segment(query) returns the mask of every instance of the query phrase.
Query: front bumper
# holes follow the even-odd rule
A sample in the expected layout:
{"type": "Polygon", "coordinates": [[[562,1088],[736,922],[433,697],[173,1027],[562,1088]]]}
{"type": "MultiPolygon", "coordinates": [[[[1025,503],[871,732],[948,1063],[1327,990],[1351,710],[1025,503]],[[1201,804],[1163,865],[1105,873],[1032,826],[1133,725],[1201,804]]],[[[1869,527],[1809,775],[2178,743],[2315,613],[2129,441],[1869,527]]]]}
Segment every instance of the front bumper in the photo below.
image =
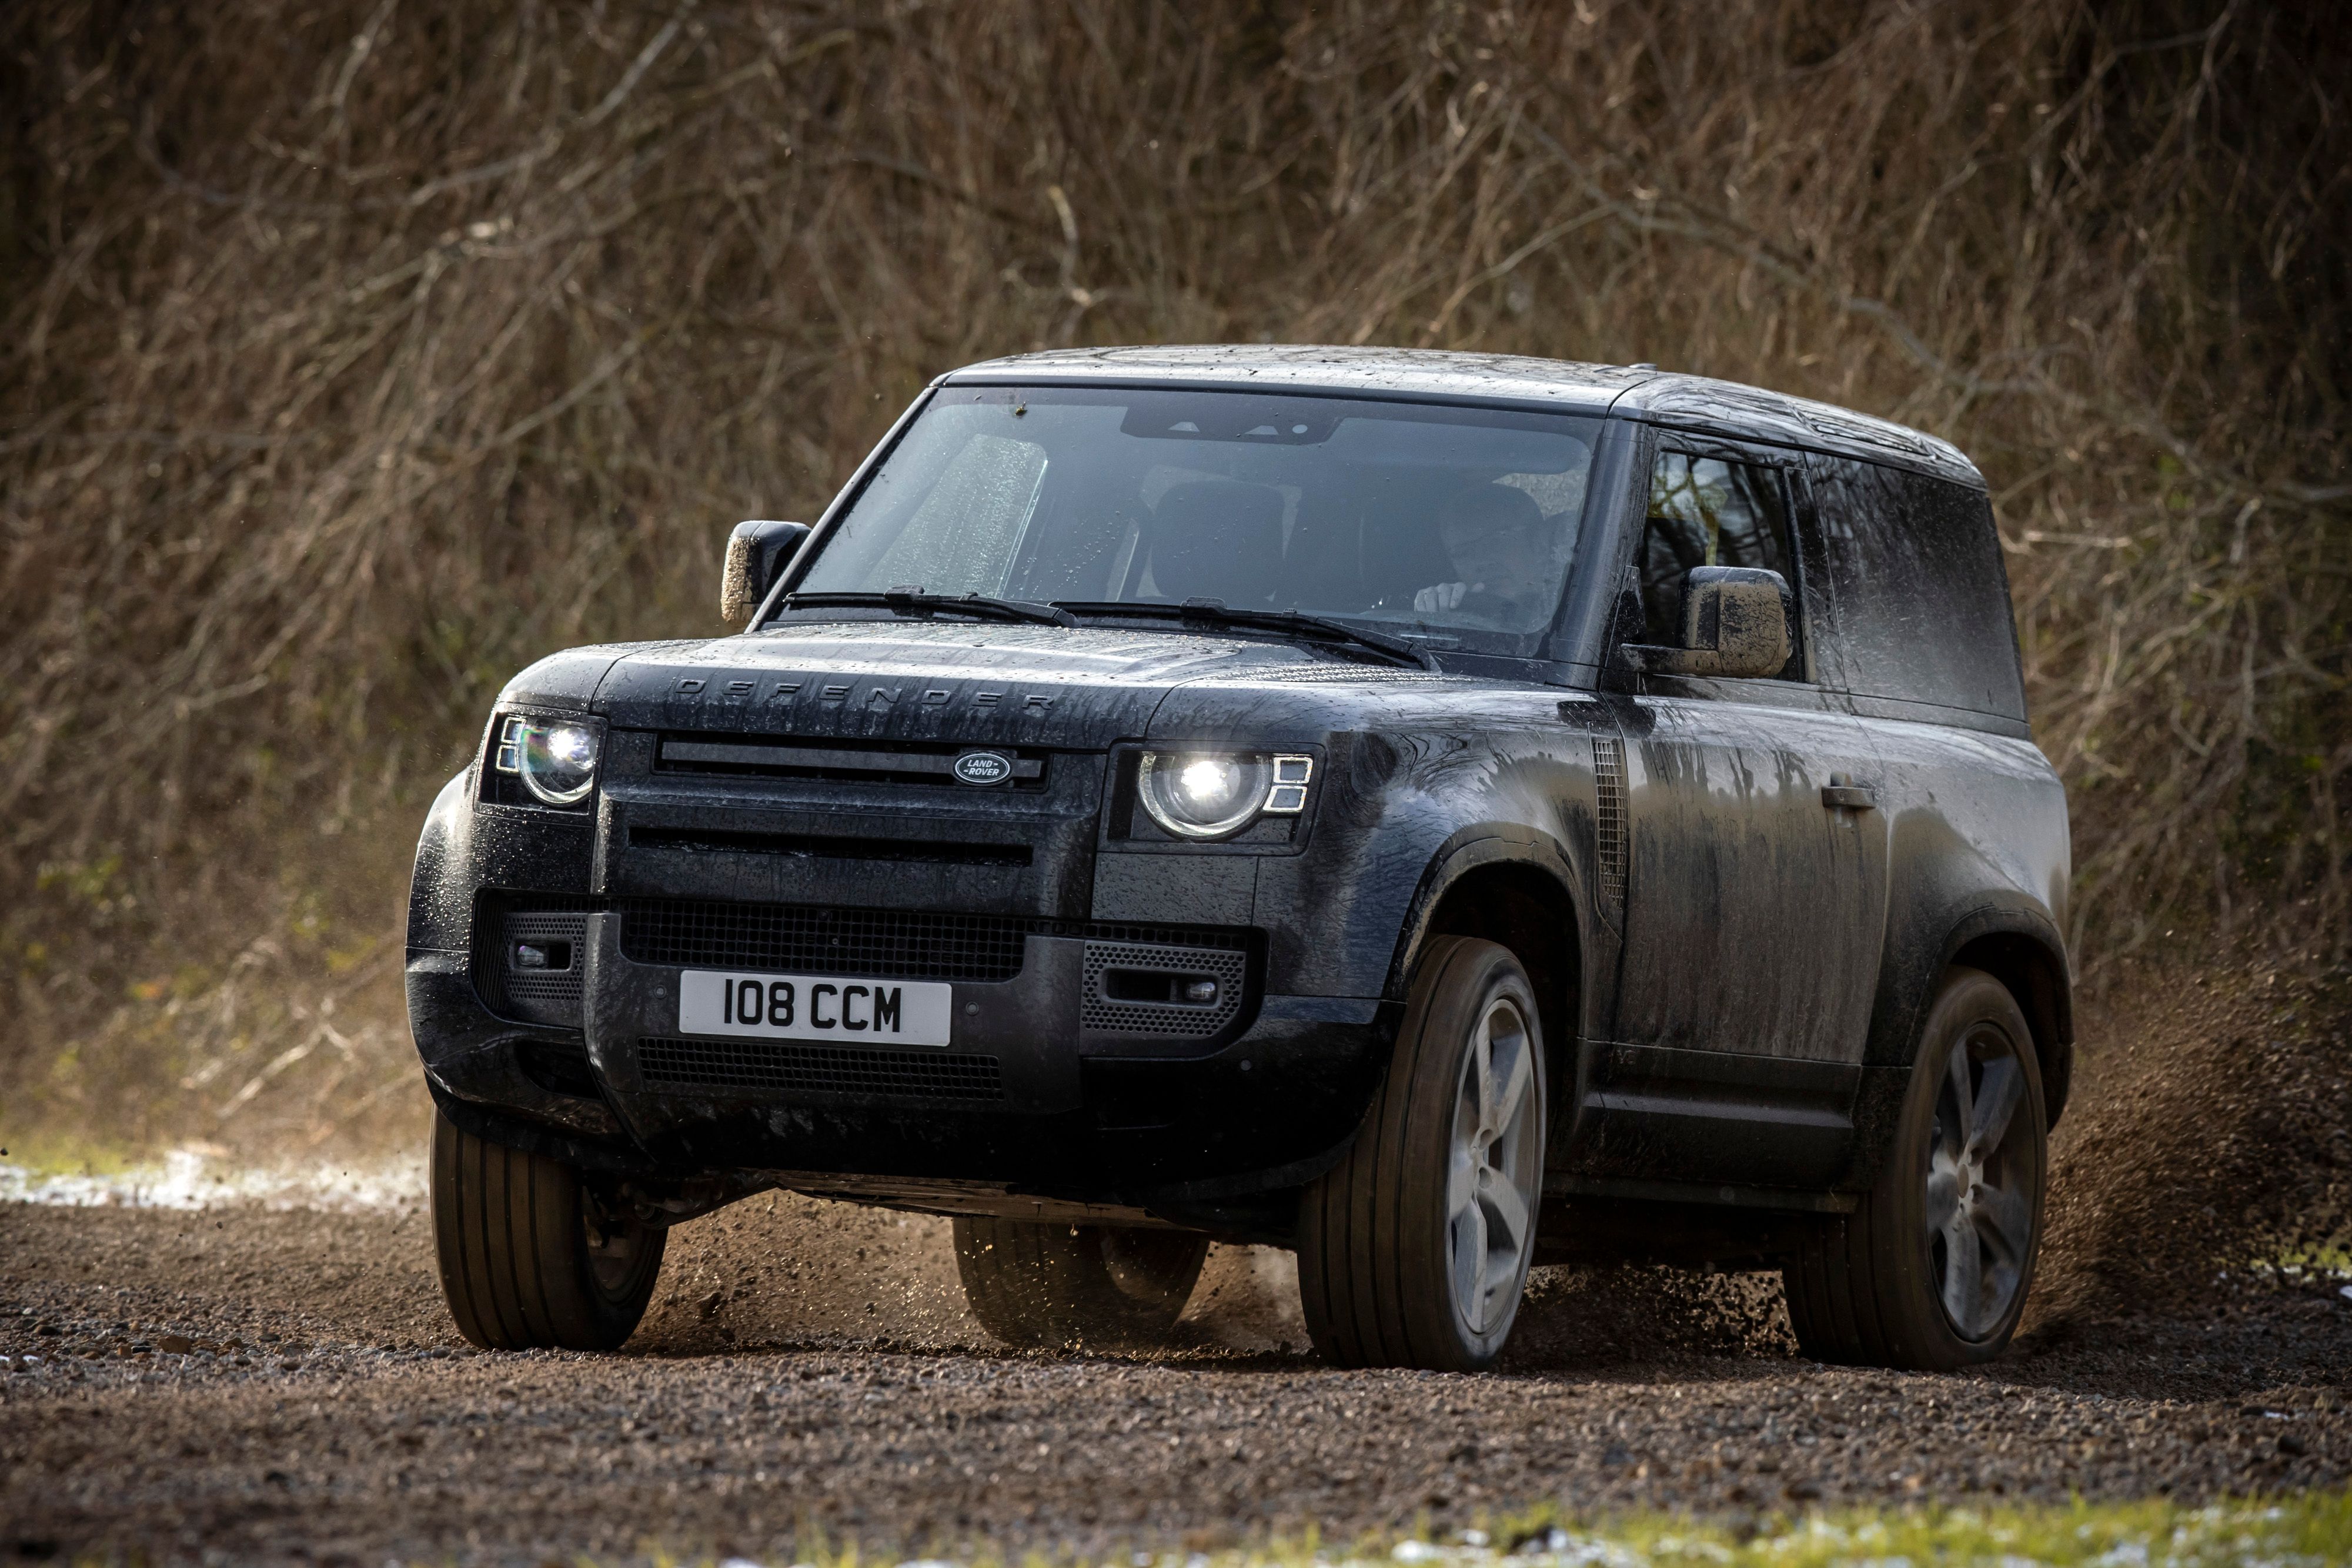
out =
{"type": "Polygon", "coordinates": [[[609,1168],[680,1178],[717,1171],[792,1172],[793,1186],[825,1176],[987,1184],[1068,1202],[1172,1211],[1300,1185],[1337,1158],[1362,1117],[1394,1037],[1395,1008],[1371,999],[1265,996],[1262,955],[1253,933],[982,916],[809,910],[643,899],[541,898],[523,906],[486,894],[477,915],[473,955],[414,948],[406,970],[413,1030],[437,1096],[479,1131],[609,1168]],[[945,1049],[699,1039],[679,1031],[679,975],[690,967],[944,980],[953,987],[953,1038],[945,1049]],[[1158,1009],[1108,994],[1102,974],[1110,963],[1226,977],[1216,1009],[1158,1009]],[[502,960],[517,939],[572,949],[564,970],[519,976],[502,960]],[[824,922],[857,913],[858,928],[824,922]]]}

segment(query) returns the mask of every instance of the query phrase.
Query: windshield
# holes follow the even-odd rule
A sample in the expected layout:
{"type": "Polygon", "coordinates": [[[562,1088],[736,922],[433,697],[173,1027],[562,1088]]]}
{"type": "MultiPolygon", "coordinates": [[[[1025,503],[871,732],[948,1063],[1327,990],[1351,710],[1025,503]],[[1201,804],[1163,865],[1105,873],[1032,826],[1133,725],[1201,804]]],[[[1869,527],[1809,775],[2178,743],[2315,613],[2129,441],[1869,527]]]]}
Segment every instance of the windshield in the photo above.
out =
{"type": "Polygon", "coordinates": [[[948,387],[923,411],[829,535],[795,591],[969,593],[1034,601],[1178,604],[1206,598],[1234,610],[1292,612],[1370,622],[1441,645],[1524,653],[1552,620],[1580,527],[1597,425],[1593,420],[1427,404],[1217,392],[948,387]]]}

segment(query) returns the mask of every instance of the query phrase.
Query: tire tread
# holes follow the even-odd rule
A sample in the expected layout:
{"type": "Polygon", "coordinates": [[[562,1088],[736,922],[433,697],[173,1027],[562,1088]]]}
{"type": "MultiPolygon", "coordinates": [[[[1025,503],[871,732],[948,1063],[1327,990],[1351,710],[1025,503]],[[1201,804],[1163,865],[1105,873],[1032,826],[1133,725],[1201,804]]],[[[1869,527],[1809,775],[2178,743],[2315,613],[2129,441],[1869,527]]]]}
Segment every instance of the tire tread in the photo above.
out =
{"type": "Polygon", "coordinates": [[[658,1236],[645,1257],[639,1286],[619,1301],[603,1301],[592,1284],[581,1223],[581,1179],[570,1166],[547,1156],[513,1149],[466,1133],[444,1115],[436,1115],[430,1164],[431,1207],[438,1271],[454,1323],[466,1341],[483,1349],[558,1347],[592,1351],[616,1349],[635,1327],[652,1293],[663,1249],[658,1236]]]}
{"type": "Polygon", "coordinates": [[[1449,989],[1498,958],[1511,962],[1519,986],[1529,990],[1528,1024],[1538,1023],[1531,990],[1507,948],[1470,937],[1433,936],[1421,956],[1391,1061],[1347,1155],[1300,1197],[1298,1243],[1302,1312],[1312,1341],[1323,1359],[1344,1369],[1373,1366],[1462,1367],[1466,1352],[1450,1328],[1451,1300],[1427,1301],[1430,1281],[1416,1278],[1412,1239],[1443,1225],[1444,1191],[1409,1179],[1408,1165],[1434,1134],[1441,1142],[1450,1134],[1451,1097],[1433,1095],[1424,1081],[1435,1063],[1451,1071],[1456,1041],[1436,1038],[1431,1021],[1440,1005],[1453,1003],[1449,989]]]}
{"type": "MultiPolygon", "coordinates": [[[[1922,1251],[1904,1246],[1900,1190],[1883,1175],[1850,1214],[1822,1217],[1782,1271],[1791,1328],[1805,1356],[1827,1364],[1943,1371],[1997,1355],[2008,1338],[2005,1332],[1985,1347],[1969,1347],[1926,1318],[1936,1308],[1922,1251]]],[[[1948,1011],[1967,1009],[1953,998],[1972,988],[1991,988],[1981,1005],[2004,1016],[2031,1084],[2027,1107],[2039,1115],[2042,1103],[2030,1035],[2021,1014],[1999,981],[1979,970],[1957,966],[1948,971],[1922,1025],[1921,1056],[1941,1045],[1933,1036],[1948,1011]]],[[[1922,1111],[1916,1094],[1905,1111],[1906,1129],[1922,1111]]],[[[1897,1134],[1898,1152],[1908,1134],[1897,1134]]]]}

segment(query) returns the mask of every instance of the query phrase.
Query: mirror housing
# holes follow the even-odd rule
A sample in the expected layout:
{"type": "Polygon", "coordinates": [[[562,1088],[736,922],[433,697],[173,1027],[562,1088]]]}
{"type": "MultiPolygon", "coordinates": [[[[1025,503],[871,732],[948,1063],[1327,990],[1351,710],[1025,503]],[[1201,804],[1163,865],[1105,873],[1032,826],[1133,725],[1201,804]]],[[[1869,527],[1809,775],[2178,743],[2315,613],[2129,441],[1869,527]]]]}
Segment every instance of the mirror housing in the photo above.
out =
{"type": "Polygon", "coordinates": [[[1789,661],[1793,648],[1788,584],[1778,572],[1754,568],[1701,567],[1687,572],[1683,589],[1682,646],[1674,649],[1647,648],[1638,651],[1638,665],[1642,673],[1699,677],[1749,678],[1776,676],[1789,661]]]}
{"type": "Polygon", "coordinates": [[[812,530],[808,525],[792,521],[747,520],[735,525],[727,543],[720,597],[720,618],[731,624],[748,623],[812,530]]]}

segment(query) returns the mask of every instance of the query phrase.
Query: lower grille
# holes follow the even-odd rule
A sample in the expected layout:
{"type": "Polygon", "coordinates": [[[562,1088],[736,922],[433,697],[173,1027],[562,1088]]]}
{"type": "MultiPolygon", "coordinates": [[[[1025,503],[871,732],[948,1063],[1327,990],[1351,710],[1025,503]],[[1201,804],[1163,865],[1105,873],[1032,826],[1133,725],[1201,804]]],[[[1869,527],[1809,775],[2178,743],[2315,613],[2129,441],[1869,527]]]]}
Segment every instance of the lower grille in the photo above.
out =
{"type": "Polygon", "coordinates": [[[1004,981],[1021,972],[1026,932],[1021,920],[918,912],[821,908],[695,901],[623,901],[622,949],[635,963],[967,981],[1004,981]]]}
{"type": "Polygon", "coordinates": [[[639,1066],[646,1083],[667,1087],[749,1089],[782,1092],[844,1093],[930,1100],[999,1101],[1004,1098],[999,1060],[993,1056],[849,1049],[774,1043],[646,1038],[639,1040],[639,1066]]]}
{"type": "Polygon", "coordinates": [[[624,956],[639,964],[974,982],[1003,982],[1022,971],[1027,936],[1082,936],[1097,940],[1181,946],[1239,954],[1247,952],[1249,934],[1237,930],[1191,930],[1024,917],[685,900],[623,899],[612,905],[623,915],[621,944],[624,956]]]}
{"type": "Polygon", "coordinates": [[[484,1003],[505,1016],[579,1028],[589,914],[608,911],[620,914],[622,956],[639,965],[986,983],[1008,982],[1021,974],[1028,936],[1084,938],[1089,943],[1181,949],[1181,957],[1139,965],[1216,977],[1223,994],[1238,998],[1255,935],[1244,929],[1169,926],[1016,916],[756,904],[696,899],[611,898],[484,889],[478,900],[474,935],[474,978],[484,1003]]]}

